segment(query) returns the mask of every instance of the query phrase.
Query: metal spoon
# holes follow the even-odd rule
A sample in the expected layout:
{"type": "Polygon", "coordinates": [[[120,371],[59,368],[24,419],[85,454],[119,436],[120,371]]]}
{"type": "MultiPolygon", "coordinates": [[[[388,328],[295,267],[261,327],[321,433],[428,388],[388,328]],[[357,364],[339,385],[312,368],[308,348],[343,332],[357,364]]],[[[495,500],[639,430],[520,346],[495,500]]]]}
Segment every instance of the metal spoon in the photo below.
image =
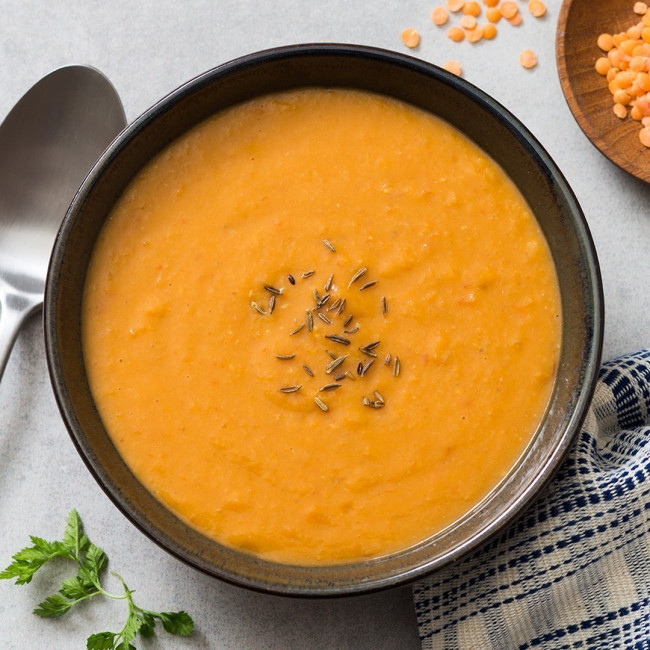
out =
{"type": "Polygon", "coordinates": [[[42,305],[47,269],[54,239],[70,202],[87,173],[105,148],[127,123],[120,99],[110,82],[97,70],[84,66],[69,66],[55,70],[32,87],[15,106],[0,126],[0,380],[19,330],[26,318],[42,305]]]}

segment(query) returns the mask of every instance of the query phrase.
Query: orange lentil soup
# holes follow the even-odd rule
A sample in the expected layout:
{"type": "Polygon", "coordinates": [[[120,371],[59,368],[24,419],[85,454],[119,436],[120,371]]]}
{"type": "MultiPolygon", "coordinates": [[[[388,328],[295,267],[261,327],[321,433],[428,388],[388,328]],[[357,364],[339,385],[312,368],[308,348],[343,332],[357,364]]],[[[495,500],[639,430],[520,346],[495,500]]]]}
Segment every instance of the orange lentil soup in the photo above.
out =
{"type": "Polygon", "coordinates": [[[97,242],[86,281],[83,317],[83,344],[91,388],[107,430],[127,464],[154,495],[187,522],[217,541],[282,563],[331,564],[379,556],[412,545],[443,529],[477,505],[512,468],[533,434],[545,410],[555,377],[560,341],[559,292],[550,253],[533,214],[513,184],[486,154],[444,121],[392,99],[350,90],[307,89],[256,99],[210,118],[173,143],[142,170],[118,201],[97,242]]]}

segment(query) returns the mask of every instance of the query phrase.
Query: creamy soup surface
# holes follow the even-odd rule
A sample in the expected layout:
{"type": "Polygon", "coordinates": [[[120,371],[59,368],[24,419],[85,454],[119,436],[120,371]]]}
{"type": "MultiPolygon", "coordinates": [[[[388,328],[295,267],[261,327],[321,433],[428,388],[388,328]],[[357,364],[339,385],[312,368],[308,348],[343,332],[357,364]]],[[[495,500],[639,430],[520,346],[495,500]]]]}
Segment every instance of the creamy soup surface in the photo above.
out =
{"type": "Polygon", "coordinates": [[[561,319],[557,281],[547,244],[531,211],[510,180],[486,154],[443,121],[398,101],[362,92],[337,89],[304,89],[257,99],[215,115],[174,142],[143,169],[119,199],[97,242],[88,272],[83,305],[83,347],[93,394],[110,437],[133,472],[160,501],[197,529],[220,542],[282,563],[331,564],[375,557],[410,546],[445,528],[478,504],[511,469],[536,430],[550,396],[559,356],[561,319]]]}

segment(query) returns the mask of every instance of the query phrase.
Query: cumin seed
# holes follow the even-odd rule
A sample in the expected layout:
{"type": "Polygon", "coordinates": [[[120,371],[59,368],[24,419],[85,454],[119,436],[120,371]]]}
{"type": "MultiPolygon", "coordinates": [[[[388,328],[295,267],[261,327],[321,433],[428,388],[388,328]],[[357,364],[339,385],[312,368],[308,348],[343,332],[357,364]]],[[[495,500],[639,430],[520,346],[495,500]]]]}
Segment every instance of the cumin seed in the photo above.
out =
{"type": "Polygon", "coordinates": [[[274,295],[281,295],[282,293],[282,289],[278,289],[272,286],[273,285],[264,284],[264,289],[274,295]]]}
{"type": "Polygon", "coordinates": [[[374,393],[376,400],[382,404],[386,403],[385,402],[385,400],[381,393],[377,390],[375,390],[374,393]]]}
{"type": "Polygon", "coordinates": [[[290,386],[285,386],[280,388],[279,390],[284,393],[293,393],[298,391],[301,389],[302,385],[288,385],[290,386]]]}
{"type": "Polygon", "coordinates": [[[321,320],[327,324],[332,324],[332,322],[326,315],[321,312],[318,312],[317,315],[321,320]]]}
{"type": "Polygon", "coordinates": [[[362,372],[358,374],[363,377],[374,363],[375,359],[372,359],[362,366],[362,372]]]}
{"type": "Polygon", "coordinates": [[[378,282],[376,281],[370,281],[360,287],[360,291],[362,291],[369,288],[373,286],[378,282]]]}
{"type": "Polygon", "coordinates": [[[398,377],[400,373],[401,369],[401,363],[398,357],[396,355],[395,358],[393,369],[393,376],[398,377]]]}
{"type": "Polygon", "coordinates": [[[254,301],[252,301],[251,304],[252,308],[256,310],[259,314],[265,315],[266,313],[258,303],[254,301]]]}
{"type": "Polygon", "coordinates": [[[329,240],[325,239],[324,241],[323,239],[323,244],[329,249],[333,252],[336,252],[336,248],[335,247],[329,240]]]}
{"type": "Polygon", "coordinates": [[[295,285],[296,282],[294,277],[292,276],[294,275],[289,274],[287,277],[289,282],[291,285],[295,285]]]}
{"type": "Polygon", "coordinates": [[[360,267],[362,268],[358,269],[352,277],[348,285],[348,288],[360,278],[368,271],[367,267],[360,267]]]}
{"type": "Polygon", "coordinates": [[[304,322],[303,324],[302,322],[296,329],[290,333],[290,336],[294,335],[301,331],[305,326],[304,322]]]}
{"type": "Polygon", "coordinates": [[[307,365],[303,364],[303,366],[302,366],[305,371],[310,377],[314,377],[314,374],[312,370],[307,365]]]}
{"type": "Polygon", "coordinates": [[[344,330],[344,333],[347,334],[353,334],[359,331],[359,327],[358,325],[353,328],[348,330],[349,329],[344,330]]]}
{"type": "Polygon", "coordinates": [[[275,357],[281,360],[290,360],[294,358],[295,358],[295,354],[292,353],[290,354],[285,355],[281,354],[276,354],[275,357]]]}
{"type": "Polygon", "coordinates": [[[307,327],[309,332],[313,331],[313,317],[311,311],[307,310],[306,311],[306,321],[307,327]]]}
{"type": "Polygon", "coordinates": [[[331,288],[333,281],[333,274],[331,274],[327,282],[326,282],[324,286],[324,290],[325,292],[329,292],[331,288]]]}
{"type": "Polygon", "coordinates": [[[326,366],[326,374],[330,374],[342,364],[350,355],[346,354],[335,358],[335,359],[326,366]]]}
{"type": "Polygon", "coordinates": [[[384,365],[390,365],[391,361],[391,353],[387,354],[384,360],[384,365]]]}
{"type": "Polygon", "coordinates": [[[350,340],[346,338],[336,334],[332,334],[334,335],[325,335],[325,339],[326,338],[332,341],[346,346],[350,344],[350,340]]]}
{"type": "Polygon", "coordinates": [[[276,294],[272,294],[269,301],[269,314],[272,314],[274,310],[276,301],[276,294]]]}
{"type": "Polygon", "coordinates": [[[337,389],[340,388],[341,384],[337,383],[330,383],[332,384],[327,384],[320,388],[318,392],[329,392],[337,389]]]}
{"type": "Polygon", "coordinates": [[[318,397],[316,397],[318,396],[314,397],[314,400],[317,405],[322,411],[326,412],[329,410],[327,405],[318,397]]]}
{"type": "Polygon", "coordinates": [[[353,318],[353,316],[351,313],[346,319],[344,323],[344,327],[348,327],[353,318]]]}
{"type": "Polygon", "coordinates": [[[328,311],[332,311],[337,309],[340,305],[341,301],[341,298],[337,298],[330,306],[328,309],[328,311]]]}
{"type": "Polygon", "coordinates": [[[304,279],[308,278],[314,275],[315,274],[315,270],[311,269],[311,270],[306,271],[301,274],[301,278],[304,279]]]}
{"type": "Polygon", "coordinates": [[[385,317],[387,314],[388,309],[387,305],[387,301],[386,297],[382,297],[382,313],[385,317]]]}

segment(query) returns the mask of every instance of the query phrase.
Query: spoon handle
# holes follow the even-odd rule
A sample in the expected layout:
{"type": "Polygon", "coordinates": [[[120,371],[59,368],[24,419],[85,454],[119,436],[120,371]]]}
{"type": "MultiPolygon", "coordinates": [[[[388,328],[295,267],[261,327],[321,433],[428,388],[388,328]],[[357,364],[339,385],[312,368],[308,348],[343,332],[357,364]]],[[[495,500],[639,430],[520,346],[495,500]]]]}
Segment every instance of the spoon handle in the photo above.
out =
{"type": "Polygon", "coordinates": [[[42,304],[42,294],[34,294],[23,292],[17,292],[0,276],[0,382],[1,380],[10,354],[22,324],[31,313],[42,304]]]}

